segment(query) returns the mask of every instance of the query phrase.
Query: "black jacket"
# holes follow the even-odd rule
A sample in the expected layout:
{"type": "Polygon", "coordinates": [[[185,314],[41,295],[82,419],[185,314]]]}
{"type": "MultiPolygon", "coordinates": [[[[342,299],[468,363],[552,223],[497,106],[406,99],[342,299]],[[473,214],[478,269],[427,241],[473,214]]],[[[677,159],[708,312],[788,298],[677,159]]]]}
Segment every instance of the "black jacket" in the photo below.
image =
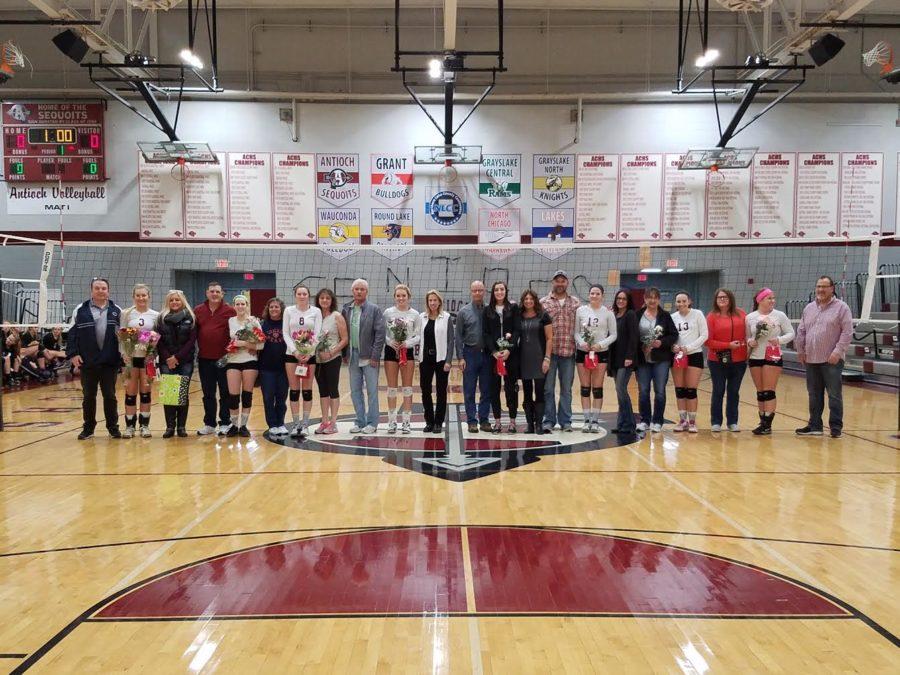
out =
{"type": "Polygon", "coordinates": [[[640,341],[637,315],[634,311],[629,309],[620,317],[616,316],[617,328],[617,338],[610,348],[611,352],[609,366],[612,371],[624,367],[624,360],[631,360],[633,368],[637,362],[637,354],[640,350],[640,341]]]}
{"type": "Polygon", "coordinates": [[[66,347],[66,353],[68,358],[78,355],[82,358],[85,366],[114,366],[118,367],[121,363],[117,333],[119,329],[122,310],[111,300],[108,301],[107,322],[106,332],[102,349],[98,347],[96,337],[94,322],[90,307],[90,299],[81,304],[76,311],[74,325],[68,332],[66,347]]]}
{"type": "MultiPolygon", "coordinates": [[[[498,351],[497,341],[501,336],[501,321],[494,307],[487,304],[483,310],[482,326],[483,332],[483,340],[485,352],[492,355],[498,351]]],[[[517,358],[520,330],[520,312],[516,303],[510,303],[504,307],[502,333],[512,335],[509,340],[512,344],[510,351],[510,360],[517,358]]]]}
{"type": "Polygon", "coordinates": [[[185,312],[185,316],[179,321],[175,323],[165,321],[161,317],[157,318],[156,329],[160,336],[158,350],[161,361],[165,361],[171,356],[175,356],[180,364],[193,362],[197,335],[196,323],[189,313],[185,312]]]}
{"type": "MultiPolygon", "coordinates": [[[[655,349],[651,350],[651,356],[654,362],[658,363],[665,362],[671,363],[673,359],[672,346],[678,341],[678,333],[670,314],[661,308],[660,306],[657,311],[656,325],[663,327],[663,332],[659,339],[662,345],[655,349]]],[[[637,352],[637,364],[642,365],[646,363],[643,349],[643,345],[639,344],[639,348],[637,352]]],[[[646,308],[642,307],[637,314],[636,319],[636,325],[638,328],[638,341],[640,344],[639,329],[640,320],[646,308]]]]}

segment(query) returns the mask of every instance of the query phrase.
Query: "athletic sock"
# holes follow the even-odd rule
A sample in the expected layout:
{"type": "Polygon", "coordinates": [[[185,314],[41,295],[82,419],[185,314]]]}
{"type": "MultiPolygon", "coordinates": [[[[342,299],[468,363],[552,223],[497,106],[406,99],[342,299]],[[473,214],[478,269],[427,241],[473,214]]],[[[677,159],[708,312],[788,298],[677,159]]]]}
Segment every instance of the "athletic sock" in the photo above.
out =
{"type": "Polygon", "coordinates": [[[236,414],[232,414],[230,417],[230,421],[231,425],[235,426],[239,426],[238,425],[239,416],[236,414]]]}
{"type": "Polygon", "coordinates": [[[126,426],[130,427],[134,427],[136,424],[136,416],[134,415],[127,415],[126,413],[125,418],[126,426]]]}
{"type": "Polygon", "coordinates": [[[303,425],[304,427],[309,426],[309,422],[310,412],[309,410],[304,410],[303,413],[303,425]]]}
{"type": "Polygon", "coordinates": [[[249,413],[243,413],[243,411],[240,415],[240,426],[245,428],[249,419],[249,413]]]}

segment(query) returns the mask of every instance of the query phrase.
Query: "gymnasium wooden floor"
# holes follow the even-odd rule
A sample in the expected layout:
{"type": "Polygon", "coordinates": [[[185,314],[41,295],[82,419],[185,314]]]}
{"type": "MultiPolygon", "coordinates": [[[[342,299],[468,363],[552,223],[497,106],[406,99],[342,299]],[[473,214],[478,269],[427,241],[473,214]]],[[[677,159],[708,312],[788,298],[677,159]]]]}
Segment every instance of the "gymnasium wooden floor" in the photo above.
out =
{"type": "MultiPolygon", "coordinates": [[[[792,431],[804,421],[806,394],[802,378],[784,376],[778,390],[781,407],[772,437],[754,438],[755,395],[748,375],[742,388],[742,433],[712,435],[708,430],[709,380],[701,383],[700,435],[665,433],[621,446],[614,437],[558,433],[553,437],[469,437],[454,430],[445,437],[358,441],[344,433],[295,447],[267,441],[258,394],[251,422],[254,439],[160,439],[163,415],[154,405],[153,439],[76,441],[81,398],[74,382],[4,395],[7,432],[0,434],[0,669],[45,672],[431,672],[435,673],[740,672],[897,672],[900,625],[900,569],[898,400],[896,394],[846,386],[844,438],[796,438],[792,431]],[[427,460],[452,451],[464,461],[485,460],[471,471],[427,460]]],[[[199,390],[192,393],[191,432],[200,420],[199,390]]],[[[607,414],[616,404],[610,380],[606,382],[607,414]]]]}

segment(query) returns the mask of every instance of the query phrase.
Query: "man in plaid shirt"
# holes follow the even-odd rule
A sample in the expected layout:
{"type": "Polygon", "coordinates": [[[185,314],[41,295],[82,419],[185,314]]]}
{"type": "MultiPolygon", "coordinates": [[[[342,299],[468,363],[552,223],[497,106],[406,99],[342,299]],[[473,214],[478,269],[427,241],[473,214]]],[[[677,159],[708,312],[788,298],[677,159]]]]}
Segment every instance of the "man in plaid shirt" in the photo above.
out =
{"type": "Polygon", "coordinates": [[[552,431],[557,422],[563,431],[572,432],[572,389],[575,371],[575,346],[574,337],[576,309],[581,305],[579,299],[567,293],[569,278],[565,271],[557,269],[552,280],[552,292],[541,299],[541,304],[552,320],[553,330],[553,340],[551,360],[545,383],[545,411],[543,425],[544,431],[552,431]],[[560,393],[558,409],[555,400],[555,380],[559,377],[560,393]]]}

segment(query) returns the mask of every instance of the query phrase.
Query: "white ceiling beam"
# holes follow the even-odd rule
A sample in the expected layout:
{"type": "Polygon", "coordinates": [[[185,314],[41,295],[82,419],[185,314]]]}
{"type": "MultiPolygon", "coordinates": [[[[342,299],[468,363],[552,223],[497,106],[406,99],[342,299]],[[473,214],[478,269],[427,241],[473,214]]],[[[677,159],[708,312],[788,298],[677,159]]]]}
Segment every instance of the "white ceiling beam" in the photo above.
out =
{"type": "Polygon", "coordinates": [[[444,10],[443,14],[444,24],[444,51],[451,51],[456,49],[457,19],[457,0],[444,0],[444,10]]]}

